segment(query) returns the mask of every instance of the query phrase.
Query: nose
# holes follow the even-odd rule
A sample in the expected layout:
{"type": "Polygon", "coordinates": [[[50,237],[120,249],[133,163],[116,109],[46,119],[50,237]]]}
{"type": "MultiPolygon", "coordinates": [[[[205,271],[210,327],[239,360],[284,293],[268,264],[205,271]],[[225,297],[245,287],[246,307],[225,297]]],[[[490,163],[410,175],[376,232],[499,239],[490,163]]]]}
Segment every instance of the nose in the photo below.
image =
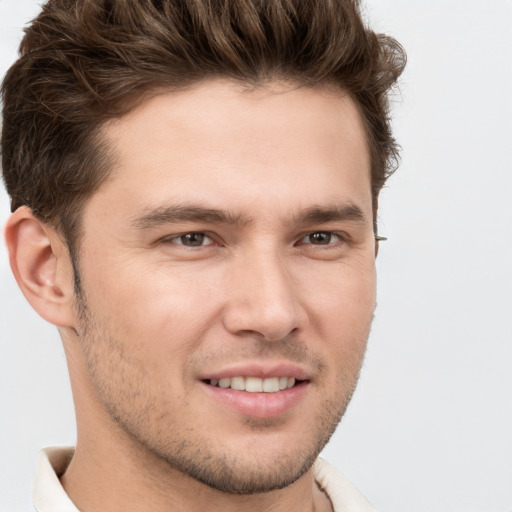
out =
{"type": "Polygon", "coordinates": [[[299,284],[293,277],[292,273],[278,255],[257,254],[247,258],[241,258],[236,267],[231,269],[229,280],[226,284],[228,290],[228,299],[224,310],[223,321],[225,328],[230,332],[239,336],[250,335],[270,341],[283,340],[293,332],[298,330],[304,326],[306,319],[306,314],[299,298],[299,284]]]}

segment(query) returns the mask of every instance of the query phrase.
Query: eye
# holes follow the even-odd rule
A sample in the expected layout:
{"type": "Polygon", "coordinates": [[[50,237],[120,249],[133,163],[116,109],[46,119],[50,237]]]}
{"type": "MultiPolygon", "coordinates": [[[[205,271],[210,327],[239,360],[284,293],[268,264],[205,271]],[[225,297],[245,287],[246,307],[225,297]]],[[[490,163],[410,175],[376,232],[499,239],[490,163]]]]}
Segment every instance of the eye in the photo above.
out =
{"type": "Polygon", "coordinates": [[[332,245],[340,241],[341,241],[341,236],[335,233],[327,231],[320,231],[314,232],[308,234],[301,239],[298,243],[304,243],[319,246],[325,246],[332,245]]]}
{"type": "Polygon", "coordinates": [[[192,232],[170,237],[164,241],[188,247],[196,247],[207,246],[213,244],[213,240],[208,236],[204,233],[200,232],[192,232]]]}

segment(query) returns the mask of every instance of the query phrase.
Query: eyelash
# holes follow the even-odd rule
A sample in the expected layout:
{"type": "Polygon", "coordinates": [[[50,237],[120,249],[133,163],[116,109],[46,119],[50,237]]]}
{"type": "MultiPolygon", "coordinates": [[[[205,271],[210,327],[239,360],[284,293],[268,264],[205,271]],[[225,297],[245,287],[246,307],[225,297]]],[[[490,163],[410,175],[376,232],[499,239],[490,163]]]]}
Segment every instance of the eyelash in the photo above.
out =
{"type": "Polygon", "coordinates": [[[213,238],[209,235],[203,232],[193,231],[194,232],[189,232],[164,238],[162,241],[164,243],[169,243],[179,245],[186,247],[193,247],[191,248],[202,247],[212,245],[212,243],[209,243],[205,245],[202,244],[194,246],[195,245],[189,246],[185,245],[185,243],[179,243],[175,241],[175,240],[198,235],[204,237],[203,241],[208,238],[211,242],[214,242],[213,238]]]}
{"type": "Polygon", "coordinates": [[[310,245],[317,247],[330,247],[334,246],[338,243],[347,241],[347,236],[341,233],[330,231],[314,231],[307,234],[300,239],[296,244],[296,245],[306,238],[311,237],[316,235],[320,235],[324,236],[326,235],[330,237],[329,242],[325,244],[321,243],[319,244],[315,244],[311,243],[310,245]],[[334,236],[337,240],[333,243],[331,243],[331,240],[334,236]]]}
{"type": "MultiPolygon", "coordinates": [[[[325,231],[312,231],[302,236],[295,242],[294,246],[305,245],[311,245],[312,247],[329,248],[335,247],[340,243],[350,243],[350,238],[345,232],[325,231]],[[328,243],[324,244],[315,244],[306,242],[303,244],[302,240],[315,235],[326,235],[330,237],[328,243]],[[331,240],[334,236],[337,239],[331,244],[331,240]]],[[[198,231],[192,231],[185,233],[165,238],[161,240],[161,243],[174,244],[189,248],[194,248],[207,247],[215,244],[214,238],[210,235],[204,232],[198,231]],[[186,245],[183,241],[185,237],[199,236],[203,237],[202,242],[207,238],[211,242],[206,244],[202,243],[198,245],[186,245]],[[177,239],[181,239],[183,243],[176,242],[177,239]]]]}

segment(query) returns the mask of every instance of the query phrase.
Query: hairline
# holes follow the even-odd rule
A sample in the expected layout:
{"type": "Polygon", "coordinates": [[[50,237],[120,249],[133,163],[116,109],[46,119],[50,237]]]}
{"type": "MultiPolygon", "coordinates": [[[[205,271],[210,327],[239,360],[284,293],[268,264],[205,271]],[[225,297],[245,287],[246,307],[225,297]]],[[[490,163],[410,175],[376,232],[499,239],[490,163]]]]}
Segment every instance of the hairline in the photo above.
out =
{"type": "Polygon", "coordinates": [[[377,234],[377,201],[380,190],[374,195],[373,184],[374,148],[371,139],[371,132],[368,126],[361,106],[355,95],[338,83],[329,79],[313,83],[294,75],[287,77],[281,74],[252,79],[222,75],[215,75],[193,80],[179,87],[162,85],[151,86],[125,99],[123,103],[124,107],[120,115],[113,115],[97,123],[88,138],[87,143],[99,168],[95,172],[101,176],[97,184],[90,192],[79,199],[79,206],[69,220],[63,218],[63,214],[47,221],[41,220],[50,224],[61,234],[68,249],[75,273],[75,291],[80,290],[79,267],[79,255],[81,242],[83,238],[83,214],[87,203],[102,186],[116,175],[116,167],[117,158],[115,149],[106,136],[106,127],[132,114],[145,104],[158,96],[188,91],[206,84],[218,81],[240,86],[240,93],[252,92],[275,86],[291,86],[286,91],[280,90],[276,93],[286,92],[302,88],[306,88],[330,94],[339,98],[349,97],[355,106],[363,128],[364,138],[370,162],[370,191],[372,198],[372,216],[374,230],[377,234]]]}

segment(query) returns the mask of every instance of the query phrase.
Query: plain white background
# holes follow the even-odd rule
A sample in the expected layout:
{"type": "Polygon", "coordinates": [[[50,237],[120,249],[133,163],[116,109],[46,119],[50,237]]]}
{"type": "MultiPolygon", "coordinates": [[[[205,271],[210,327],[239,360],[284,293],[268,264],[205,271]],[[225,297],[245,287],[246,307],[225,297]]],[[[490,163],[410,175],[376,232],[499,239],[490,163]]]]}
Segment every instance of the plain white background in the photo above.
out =
{"type": "MultiPolygon", "coordinates": [[[[341,469],[381,512],[512,512],[512,205],[512,0],[367,0],[365,9],[374,28],[395,36],[406,47],[410,61],[395,99],[395,133],[403,147],[403,164],[381,195],[380,232],[389,237],[378,258],[379,304],[359,389],[340,427],[323,455],[341,469]]],[[[65,362],[56,329],[39,319],[27,306],[10,275],[4,242],[0,243],[0,512],[31,510],[30,487],[37,450],[44,445],[74,444],[74,418],[65,362]]],[[[0,0],[0,76],[15,58],[22,27],[39,9],[34,0],[0,0]]],[[[0,224],[4,225],[10,208],[4,190],[0,191],[0,224]]]]}

